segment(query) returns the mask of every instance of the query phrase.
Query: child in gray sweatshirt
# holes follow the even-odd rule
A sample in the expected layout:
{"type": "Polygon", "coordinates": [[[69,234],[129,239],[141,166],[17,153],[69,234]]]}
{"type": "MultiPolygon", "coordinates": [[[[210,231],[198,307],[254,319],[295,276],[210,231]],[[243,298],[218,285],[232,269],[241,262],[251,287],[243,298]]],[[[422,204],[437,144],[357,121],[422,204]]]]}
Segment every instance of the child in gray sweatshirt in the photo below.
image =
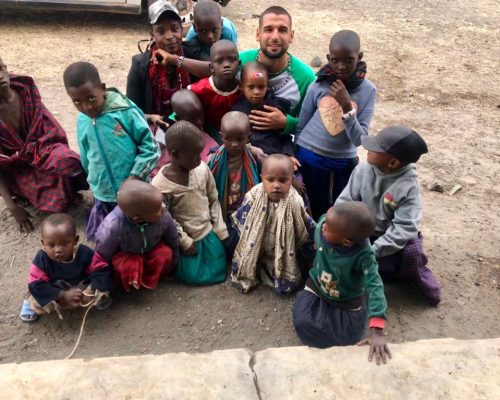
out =
{"type": "Polygon", "coordinates": [[[313,215],[316,220],[330,208],[347,183],[354,168],[358,163],[357,148],[361,143],[361,137],[368,135],[368,128],[374,113],[376,97],[376,88],[366,77],[366,64],[362,59],[359,36],[355,32],[343,30],[334,34],[329,45],[328,63],[317,72],[317,81],[310,86],[303,103],[296,132],[296,143],[299,147],[296,156],[301,164],[301,170],[307,190],[313,215]]]}
{"type": "Polygon", "coordinates": [[[362,201],[376,214],[376,226],[372,246],[379,265],[379,271],[383,278],[394,276],[415,283],[435,306],[440,300],[440,285],[427,265],[427,258],[423,251],[423,238],[417,226],[422,216],[422,202],[415,164],[421,156],[429,151],[425,142],[414,130],[401,126],[393,126],[383,129],[377,136],[366,136],[361,139],[362,145],[368,150],[367,163],[362,163],[355,168],[346,187],[337,199],[336,204],[352,201],[362,201]]]}

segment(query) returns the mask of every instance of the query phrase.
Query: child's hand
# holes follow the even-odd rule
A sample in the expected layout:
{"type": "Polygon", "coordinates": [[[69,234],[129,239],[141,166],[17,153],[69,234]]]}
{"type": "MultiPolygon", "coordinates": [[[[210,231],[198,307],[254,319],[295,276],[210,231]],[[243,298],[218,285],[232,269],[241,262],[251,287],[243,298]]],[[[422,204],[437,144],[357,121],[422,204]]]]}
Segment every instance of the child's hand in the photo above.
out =
{"type": "Polygon", "coordinates": [[[304,184],[300,182],[294,177],[292,180],[292,185],[302,198],[306,194],[306,190],[304,184]]]}
{"type": "Polygon", "coordinates": [[[86,306],[87,305],[93,301],[95,297],[95,289],[91,288],[90,284],[82,293],[82,295],[80,303],[82,306],[86,306]]]}
{"type": "Polygon", "coordinates": [[[81,305],[80,304],[82,297],[82,290],[80,289],[72,288],[62,292],[62,297],[61,299],[65,308],[69,308],[72,309],[77,308],[81,305]]]}
{"type": "Polygon", "coordinates": [[[352,106],[351,99],[347,90],[341,80],[337,80],[331,84],[330,89],[330,94],[339,104],[342,107],[343,113],[347,113],[352,110],[352,106]]]}
{"type": "Polygon", "coordinates": [[[253,129],[258,130],[273,130],[284,129],[286,125],[287,119],[286,115],[279,109],[268,105],[264,105],[263,108],[267,111],[256,110],[252,110],[250,116],[249,114],[249,119],[253,129]]]}
{"type": "Polygon", "coordinates": [[[268,156],[261,148],[250,145],[248,145],[253,156],[257,161],[260,166],[268,156]]]}
{"type": "Polygon", "coordinates": [[[381,358],[384,364],[387,362],[387,355],[389,359],[393,357],[385,341],[382,329],[372,328],[368,337],[357,344],[360,345],[364,345],[368,344],[370,345],[368,361],[372,361],[374,354],[375,356],[377,365],[380,365],[381,358]]]}
{"type": "Polygon", "coordinates": [[[34,226],[31,220],[33,218],[25,209],[15,203],[12,208],[9,208],[11,214],[14,218],[19,228],[20,233],[26,235],[30,232],[34,230],[34,226]]]}
{"type": "Polygon", "coordinates": [[[197,255],[197,251],[194,242],[188,249],[184,250],[183,249],[183,253],[187,256],[195,256],[197,255]]]}
{"type": "Polygon", "coordinates": [[[301,166],[301,165],[298,159],[293,156],[289,156],[289,157],[293,164],[294,168],[294,172],[298,170],[301,166]]]}
{"type": "Polygon", "coordinates": [[[173,55],[162,49],[157,49],[152,55],[150,59],[150,63],[151,62],[154,64],[166,66],[167,65],[175,65],[177,61],[176,56],[173,55]]]}
{"type": "Polygon", "coordinates": [[[169,124],[164,121],[161,115],[155,114],[148,114],[147,117],[147,121],[149,125],[153,125],[156,129],[156,127],[160,127],[164,129],[168,129],[169,125],[169,124]]]}

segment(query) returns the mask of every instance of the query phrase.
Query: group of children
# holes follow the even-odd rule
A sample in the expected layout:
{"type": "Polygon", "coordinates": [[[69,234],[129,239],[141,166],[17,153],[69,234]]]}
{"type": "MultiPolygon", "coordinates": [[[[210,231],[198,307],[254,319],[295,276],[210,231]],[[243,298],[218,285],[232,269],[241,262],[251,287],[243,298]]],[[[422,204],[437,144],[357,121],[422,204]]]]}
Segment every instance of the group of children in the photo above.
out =
{"type": "MultiPolygon", "coordinates": [[[[365,77],[366,65],[362,59],[358,34],[351,31],[338,31],[330,41],[328,60],[305,95],[295,131],[256,129],[248,115],[269,105],[288,117],[292,102],[270,90],[268,69],[256,60],[241,65],[236,43],[200,29],[197,20],[221,26],[221,17],[204,1],[195,7],[194,29],[209,55],[210,76],[196,80],[190,73],[204,68],[203,60],[192,60],[189,75],[183,67],[185,59],[175,9],[160,0],[150,11],[152,43],[146,58],[134,59],[129,81],[136,75],[131,100],[115,89],[106,88],[93,64],[78,61],[64,71],[64,86],[79,113],[77,128],[78,145],[87,180],[95,199],[86,224],[87,239],[95,242],[95,251],[79,243],[74,221],[66,214],[54,214],[42,222],[42,247],[30,269],[29,283],[30,297],[23,304],[21,319],[33,322],[39,314],[87,305],[92,300],[101,310],[110,304],[112,287],[154,289],[162,278],[173,276],[188,284],[217,284],[225,281],[229,264],[231,282],[245,293],[262,282],[281,295],[297,292],[293,313],[294,326],[303,343],[317,347],[354,344],[362,338],[368,317],[370,356],[385,361],[390,354],[383,337],[387,306],[380,274],[407,279],[417,284],[434,305],[440,301],[440,287],[427,266],[418,225],[422,209],[415,163],[428,150],[424,141],[414,130],[400,126],[388,127],[375,136],[368,136],[368,128],[374,112],[376,89],[365,77]],[[360,144],[368,150],[367,162],[358,164],[357,148],[360,144]],[[163,143],[158,144],[152,131],[166,130],[163,143]],[[175,66],[164,59],[175,57],[175,66]]],[[[278,15],[280,7],[271,7],[278,15]]]]}

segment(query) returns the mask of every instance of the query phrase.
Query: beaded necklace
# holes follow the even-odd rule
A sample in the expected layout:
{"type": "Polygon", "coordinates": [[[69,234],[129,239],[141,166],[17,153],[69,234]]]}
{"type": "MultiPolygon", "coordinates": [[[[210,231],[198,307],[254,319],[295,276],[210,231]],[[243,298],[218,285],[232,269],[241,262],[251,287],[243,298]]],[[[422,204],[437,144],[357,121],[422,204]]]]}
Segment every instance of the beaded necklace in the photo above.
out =
{"type": "MultiPolygon", "coordinates": [[[[276,77],[287,71],[287,75],[284,81],[278,86],[269,87],[269,91],[275,94],[286,86],[292,78],[291,73],[291,58],[289,54],[287,52],[288,63],[287,61],[287,66],[281,71],[277,73],[269,73],[270,76],[273,75],[276,77]]],[[[258,63],[261,54],[261,50],[259,50],[257,56],[256,60],[258,63]]]]}

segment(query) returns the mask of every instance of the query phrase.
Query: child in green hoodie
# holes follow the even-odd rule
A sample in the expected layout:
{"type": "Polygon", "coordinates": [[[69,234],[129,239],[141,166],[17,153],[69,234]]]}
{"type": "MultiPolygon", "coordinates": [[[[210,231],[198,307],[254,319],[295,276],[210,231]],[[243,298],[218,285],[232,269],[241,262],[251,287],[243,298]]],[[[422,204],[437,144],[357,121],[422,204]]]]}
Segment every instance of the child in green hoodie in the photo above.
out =
{"type": "Polygon", "coordinates": [[[381,360],[385,363],[391,354],[385,342],[383,331],[385,324],[387,305],[382,281],[378,273],[378,267],[373,250],[370,245],[369,238],[375,230],[375,216],[363,202],[348,202],[330,208],[317,224],[314,238],[317,251],[315,260],[304,289],[297,294],[293,312],[294,326],[299,337],[304,344],[314,347],[323,348],[334,346],[353,345],[361,340],[368,317],[370,332],[364,342],[370,345],[369,360],[374,356],[378,365],[381,360]],[[368,306],[366,310],[364,293],[368,293],[368,306]]]}
{"type": "Polygon", "coordinates": [[[77,62],[66,68],[63,78],[66,90],[73,103],[80,113],[77,122],[77,137],[82,164],[88,176],[87,180],[93,193],[95,200],[87,221],[86,232],[88,240],[95,241],[95,233],[100,224],[116,205],[117,191],[125,179],[146,179],[158,162],[160,150],[149,128],[143,113],[134,103],[116,89],[107,89],[100,79],[96,66],[86,62],[77,62]]]}

